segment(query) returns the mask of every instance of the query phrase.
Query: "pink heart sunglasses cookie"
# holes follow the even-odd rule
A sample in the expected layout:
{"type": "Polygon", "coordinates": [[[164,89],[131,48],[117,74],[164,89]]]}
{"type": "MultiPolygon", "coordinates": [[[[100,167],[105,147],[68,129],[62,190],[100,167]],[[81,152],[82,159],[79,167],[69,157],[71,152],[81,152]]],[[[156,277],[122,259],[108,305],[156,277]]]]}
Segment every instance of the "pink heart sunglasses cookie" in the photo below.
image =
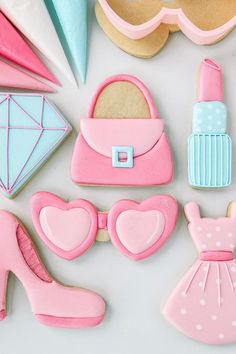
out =
{"type": "Polygon", "coordinates": [[[32,197],[30,205],[32,219],[37,232],[48,248],[60,257],[71,260],[83,254],[93,243],[96,240],[107,241],[104,237],[98,238],[98,231],[107,230],[112,243],[122,253],[126,256],[134,260],[140,260],[149,257],[163,245],[170,235],[175,225],[177,219],[178,209],[177,201],[169,195],[160,195],[151,197],[140,203],[130,200],[121,200],[115,203],[109,212],[98,212],[96,208],[90,202],[83,199],[77,199],[67,202],[53,194],[45,192],[39,192],[32,197]]]}

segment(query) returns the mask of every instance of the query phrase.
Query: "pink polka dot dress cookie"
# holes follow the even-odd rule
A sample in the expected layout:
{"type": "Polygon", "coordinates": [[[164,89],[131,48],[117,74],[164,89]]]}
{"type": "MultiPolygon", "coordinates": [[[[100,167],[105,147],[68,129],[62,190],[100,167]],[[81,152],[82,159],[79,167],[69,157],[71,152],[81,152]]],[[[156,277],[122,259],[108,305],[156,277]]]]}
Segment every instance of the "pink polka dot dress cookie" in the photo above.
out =
{"type": "Polygon", "coordinates": [[[191,202],[185,205],[185,212],[186,216],[189,221],[188,228],[199,253],[199,258],[187,272],[177,286],[167,301],[163,311],[165,317],[179,330],[186,335],[196,340],[210,344],[224,344],[236,341],[236,262],[233,256],[233,252],[236,242],[236,202],[232,203],[229,209],[229,216],[216,219],[208,218],[201,218],[197,204],[191,202]]]}

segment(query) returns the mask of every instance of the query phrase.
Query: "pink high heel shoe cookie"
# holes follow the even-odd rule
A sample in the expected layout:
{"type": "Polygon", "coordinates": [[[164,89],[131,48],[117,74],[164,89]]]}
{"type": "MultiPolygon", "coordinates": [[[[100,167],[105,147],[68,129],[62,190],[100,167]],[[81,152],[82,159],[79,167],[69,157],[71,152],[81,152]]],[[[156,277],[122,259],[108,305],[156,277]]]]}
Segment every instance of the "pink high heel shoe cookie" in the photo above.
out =
{"type": "Polygon", "coordinates": [[[74,328],[87,327],[98,325],[103,320],[105,309],[105,305],[103,299],[95,293],[85,289],[64,286],[56,282],[47,272],[37,254],[31,241],[22,225],[14,215],[1,209],[0,214],[0,321],[6,317],[5,302],[8,275],[11,271],[22,283],[30,302],[32,311],[38,321],[49,326],[74,328]]]}
{"type": "Polygon", "coordinates": [[[33,222],[37,232],[46,245],[55,253],[61,257],[70,260],[81,255],[93,244],[95,240],[102,241],[108,241],[110,238],[114,246],[122,253],[126,256],[134,260],[140,260],[148,257],[158,250],[165,242],[169,237],[175,225],[178,212],[178,207],[175,199],[167,195],[160,195],[151,197],[140,203],[129,200],[121,200],[114,204],[109,212],[98,212],[96,208],[88,201],[81,199],[76,199],[69,202],[66,202],[55,195],[45,192],[38,192],[31,199],[31,213],[33,222]]]}
{"type": "Polygon", "coordinates": [[[230,205],[228,216],[216,219],[208,218],[201,218],[198,207],[196,203],[191,202],[185,205],[185,212],[186,216],[189,221],[188,228],[199,253],[199,258],[185,275],[169,298],[163,310],[164,315],[175,327],[186,335],[196,340],[209,344],[223,344],[232,342],[236,342],[236,262],[234,258],[233,253],[236,243],[236,201],[230,205]]]}
{"type": "Polygon", "coordinates": [[[84,185],[108,185],[145,186],[166,184],[171,182],[173,177],[173,165],[172,156],[169,144],[164,128],[164,121],[158,118],[155,106],[149,91],[142,82],[133,76],[125,75],[118,75],[109,78],[99,87],[92,100],[87,118],[80,119],[80,131],[74,147],[71,165],[71,177],[74,182],[84,185]]]}

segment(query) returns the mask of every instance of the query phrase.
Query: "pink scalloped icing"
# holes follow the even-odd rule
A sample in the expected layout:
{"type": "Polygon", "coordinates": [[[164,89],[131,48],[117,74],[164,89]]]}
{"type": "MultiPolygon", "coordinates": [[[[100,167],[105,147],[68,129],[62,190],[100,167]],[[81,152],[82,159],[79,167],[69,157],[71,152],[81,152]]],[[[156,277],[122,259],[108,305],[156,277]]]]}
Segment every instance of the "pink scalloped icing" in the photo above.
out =
{"type": "Polygon", "coordinates": [[[41,263],[41,262],[36,253],[34,249],[33,245],[31,241],[28,237],[23,228],[19,225],[18,226],[16,232],[17,241],[22,254],[24,258],[24,259],[32,271],[42,280],[46,282],[50,283],[53,281],[52,279],[45,270],[41,263]]]}
{"type": "Polygon", "coordinates": [[[168,8],[163,7],[158,14],[148,21],[142,24],[138,25],[134,25],[129,23],[120,17],[111,7],[106,0],[98,0],[104,12],[109,20],[113,25],[116,29],[129,38],[134,40],[143,38],[147,36],[155,30],[161,23],[178,25],[182,32],[196,44],[210,44],[215,42],[224,36],[224,34],[230,31],[236,24],[236,16],[232,17],[229,21],[215,29],[211,30],[203,30],[198,27],[192,22],[186,16],[181,8],[174,9],[168,8]]]}

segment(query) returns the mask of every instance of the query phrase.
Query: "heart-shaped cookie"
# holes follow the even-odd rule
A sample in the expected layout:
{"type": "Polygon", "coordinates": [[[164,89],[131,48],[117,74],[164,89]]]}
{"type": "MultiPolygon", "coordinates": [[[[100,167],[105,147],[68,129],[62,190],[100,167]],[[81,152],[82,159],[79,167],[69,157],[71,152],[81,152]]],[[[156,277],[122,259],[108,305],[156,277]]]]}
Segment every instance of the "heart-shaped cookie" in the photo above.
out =
{"type": "Polygon", "coordinates": [[[136,260],[144,259],[152,254],[160,248],[170,235],[175,225],[178,212],[178,207],[175,199],[167,195],[160,195],[149,198],[140,204],[129,200],[123,200],[116,203],[109,212],[108,219],[108,228],[111,240],[116,247],[124,254],[130,258],[136,260]]]}
{"type": "Polygon", "coordinates": [[[34,225],[39,235],[44,242],[51,250],[62,258],[71,259],[79,256],[87,250],[95,240],[98,230],[108,230],[111,241],[121,252],[131,259],[138,260],[145,258],[151,255],[160,248],[170,235],[175,225],[178,212],[177,200],[167,195],[154,196],[140,203],[129,200],[122,200],[116,203],[111,209],[109,213],[97,212],[96,208],[88,201],[81,199],[66,202],[51,193],[40,192],[31,197],[31,214],[34,225]]]}
{"type": "Polygon", "coordinates": [[[88,235],[91,223],[91,219],[89,213],[85,209],[81,208],[73,208],[69,210],[64,210],[54,207],[48,206],[41,209],[40,215],[40,221],[42,229],[49,240],[57,246],[66,251],[71,251],[82,244],[86,239],[88,235]]]}
{"type": "Polygon", "coordinates": [[[61,257],[67,259],[73,259],[85,252],[95,240],[97,229],[97,212],[95,207],[90,203],[82,199],[77,199],[67,203],[53,194],[44,192],[41,192],[34,195],[31,200],[31,213],[33,222],[37,232],[47,246],[55,253],[61,257]]]}
{"type": "Polygon", "coordinates": [[[165,226],[165,220],[163,214],[159,211],[155,210],[145,211],[128,210],[121,213],[118,217],[116,224],[116,230],[118,235],[121,242],[128,250],[134,254],[137,254],[143,252],[148,248],[154,244],[155,244],[162,234],[165,226]]]}

